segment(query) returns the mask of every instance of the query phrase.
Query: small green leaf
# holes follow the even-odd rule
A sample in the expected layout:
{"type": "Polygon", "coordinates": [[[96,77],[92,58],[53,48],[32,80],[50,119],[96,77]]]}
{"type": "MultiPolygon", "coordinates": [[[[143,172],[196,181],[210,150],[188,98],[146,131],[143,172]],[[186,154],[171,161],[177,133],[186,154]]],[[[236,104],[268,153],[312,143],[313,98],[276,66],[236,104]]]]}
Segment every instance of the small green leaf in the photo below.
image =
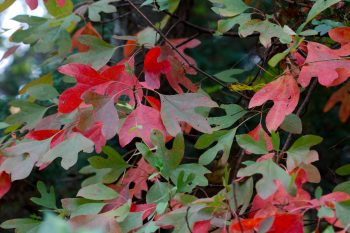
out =
{"type": "Polygon", "coordinates": [[[166,203],[170,200],[171,188],[172,188],[170,184],[162,182],[156,182],[149,190],[147,193],[146,198],[146,202],[149,203],[156,203],[154,204],[162,203],[166,203]]]}
{"type": "Polygon", "coordinates": [[[309,12],[305,22],[302,25],[301,24],[297,30],[298,35],[299,34],[309,22],[313,19],[319,14],[323,11],[335,4],[341,1],[342,0],[317,0],[309,12]]]}
{"type": "Polygon", "coordinates": [[[9,127],[10,125],[4,122],[0,122],[0,129],[3,129],[9,127]]]}
{"type": "Polygon", "coordinates": [[[253,139],[250,135],[246,134],[242,134],[244,135],[236,135],[236,140],[239,146],[244,149],[254,154],[267,154],[268,152],[265,140],[264,141],[264,137],[259,137],[262,139],[258,141],[257,141],[253,139]]]}
{"type": "Polygon", "coordinates": [[[91,36],[86,35],[82,35],[79,39],[80,42],[90,47],[89,51],[80,53],[74,54],[69,57],[68,58],[68,62],[72,62],[86,64],[91,65],[94,69],[98,70],[104,66],[110,60],[114,53],[116,48],[108,43],[99,38],[91,36]]]}
{"type": "Polygon", "coordinates": [[[213,6],[212,9],[215,13],[225,17],[233,17],[238,15],[250,8],[250,7],[240,0],[209,0],[214,4],[214,8],[213,6]]]}
{"type": "Polygon", "coordinates": [[[280,137],[278,132],[273,132],[275,131],[271,132],[271,140],[273,147],[274,150],[278,152],[280,149],[280,137]]]}
{"type": "Polygon", "coordinates": [[[220,108],[224,110],[226,114],[223,116],[213,117],[209,117],[208,120],[209,124],[213,127],[213,130],[219,130],[224,129],[230,127],[240,119],[248,112],[245,110],[240,106],[235,104],[231,104],[227,105],[223,104],[224,105],[220,105],[220,108]]]}
{"type": "Polygon", "coordinates": [[[88,9],[88,17],[89,17],[91,21],[98,22],[102,21],[101,20],[100,12],[101,13],[113,13],[117,11],[117,8],[113,5],[111,3],[119,1],[120,0],[101,0],[91,4],[88,9]]]}
{"type": "Polygon", "coordinates": [[[98,184],[94,184],[87,186],[86,186],[80,189],[77,195],[78,196],[93,200],[109,200],[114,199],[118,197],[118,193],[112,189],[101,183],[96,183],[98,184]]]}
{"type": "Polygon", "coordinates": [[[100,169],[104,169],[108,168],[110,170],[108,174],[104,175],[103,180],[104,183],[111,183],[117,180],[121,174],[125,171],[125,169],[129,167],[129,164],[125,162],[121,155],[115,150],[112,147],[108,146],[104,146],[102,149],[103,153],[107,155],[108,156],[106,159],[100,156],[94,156],[88,159],[89,162],[93,168],[100,169]]]}
{"type": "Polygon", "coordinates": [[[31,201],[38,205],[51,209],[57,209],[56,202],[56,198],[54,188],[51,186],[49,190],[50,191],[47,191],[47,187],[45,185],[42,181],[38,181],[37,186],[37,188],[41,196],[40,198],[34,197],[30,198],[31,201]]]}
{"type": "Polygon", "coordinates": [[[5,122],[12,125],[17,124],[21,124],[26,123],[26,128],[31,129],[41,120],[45,113],[47,109],[46,107],[40,106],[36,104],[21,100],[11,101],[11,106],[17,107],[21,109],[18,113],[8,116],[5,120],[5,122]]]}
{"type": "Polygon", "coordinates": [[[338,184],[333,190],[333,192],[344,192],[349,194],[350,196],[350,181],[345,181],[345,182],[338,184]]]}
{"type": "Polygon", "coordinates": [[[14,219],[8,220],[4,222],[0,225],[1,228],[6,229],[15,229],[15,232],[18,233],[33,233],[37,232],[39,227],[41,223],[41,221],[29,218],[23,218],[19,219],[14,219]]]}
{"type": "Polygon", "coordinates": [[[350,224],[350,217],[349,219],[350,213],[350,200],[349,200],[342,202],[334,204],[336,205],[336,215],[343,227],[344,226],[349,226],[350,224]]]}
{"type": "Polygon", "coordinates": [[[229,155],[234,138],[236,132],[236,128],[233,129],[228,131],[216,131],[211,135],[205,134],[201,136],[198,140],[195,145],[195,147],[199,149],[203,149],[203,144],[207,147],[215,141],[217,141],[217,144],[213,147],[207,150],[201,155],[199,159],[199,163],[203,165],[207,165],[213,161],[218,153],[221,151],[223,152],[221,160],[223,161],[221,162],[226,162],[229,156],[229,155]],[[210,136],[211,138],[205,143],[201,141],[203,141],[210,136]]]}
{"type": "Polygon", "coordinates": [[[347,165],[344,165],[336,169],[335,173],[336,171],[336,175],[337,174],[341,176],[345,176],[350,175],[350,164],[345,164],[347,165]]]}
{"type": "Polygon", "coordinates": [[[55,17],[58,18],[64,17],[69,15],[73,12],[74,6],[73,2],[70,0],[65,0],[63,6],[59,6],[56,0],[45,0],[44,3],[46,8],[49,13],[50,14],[55,17]]]}
{"type": "Polygon", "coordinates": [[[277,190],[277,185],[276,187],[275,180],[280,181],[282,185],[286,190],[290,190],[290,184],[291,178],[285,170],[280,167],[274,162],[270,159],[264,161],[252,164],[252,165],[240,169],[237,175],[238,177],[242,177],[251,176],[256,174],[260,174],[263,176],[256,184],[256,189],[260,197],[264,199],[268,198],[271,195],[277,190]]]}
{"type": "Polygon", "coordinates": [[[40,85],[36,85],[29,88],[28,87],[27,93],[36,99],[41,100],[49,100],[59,96],[59,94],[57,90],[52,86],[47,84],[42,84],[40,85]]]}
{"type": "Polygon", "coordinates": [[[214,76],[222,81],[230,83],[237,82],[237,79],[234,78],[235,74],[236,75],[242,74],[245,70],[241,69],[229,69],[220,72],[214,75],[214,76]]]}
{"type": "Polygon", "coordinates": [[[286,117],[281,126],[280,126],[284,131],[295,134],[301,134],[302,132],[302,123],[300,118],[295,114],[291,114],[287,116],[286,117]]]}

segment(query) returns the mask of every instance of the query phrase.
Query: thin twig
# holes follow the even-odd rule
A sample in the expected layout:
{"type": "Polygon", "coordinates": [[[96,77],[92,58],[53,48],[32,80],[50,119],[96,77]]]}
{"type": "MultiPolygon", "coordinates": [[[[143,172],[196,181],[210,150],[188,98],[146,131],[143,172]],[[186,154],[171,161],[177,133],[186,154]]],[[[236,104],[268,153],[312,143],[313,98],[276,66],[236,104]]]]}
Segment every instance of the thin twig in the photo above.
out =
{"type": "Polygon", "coordinates": [[[207,77],[221,85],[221,86],[226,87],[226,84],[222,82],[215,77],[207,73],[194,65],[188,61],[186,57],[179,51],[178,50],[164,34],[164,33],[155,26],[143,13],[131,0],[127,0],[128,3],[139,13],[154,30],[158,33],[171,48],[173,50],[188,64],[188,66],[194,69],[199,73],[207,77]]]}
{"type": "MultiPolygon", "coordinates": [[[[297,110],[296,113],[296,114],[299,118],[305,110],[308,105],[309,104],[312,92],[313,92],[317,85],[317,79],[314,78],[312,81],[310,86],[304,99],[302,103],[297,110]]],[[[276,162],[278,163],[282,157],[284,153],[290,145],[292,141],[292,133],[289,133],[281,151],[278,156],[276,162]]]]}

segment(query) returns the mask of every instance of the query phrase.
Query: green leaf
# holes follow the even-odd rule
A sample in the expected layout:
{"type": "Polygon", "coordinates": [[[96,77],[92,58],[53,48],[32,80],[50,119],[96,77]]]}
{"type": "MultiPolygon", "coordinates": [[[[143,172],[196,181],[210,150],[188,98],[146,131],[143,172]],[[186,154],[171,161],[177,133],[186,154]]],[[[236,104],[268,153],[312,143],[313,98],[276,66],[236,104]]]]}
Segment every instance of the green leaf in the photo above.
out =
{"type": "Polygon", "coordinates": [[[302,162],[307,163],[307,157],[310,152],[310,147],[311,147],[318,144],[322,142],[323,138],[315,135],[306,135],[297,139],[289,149],[287,152],[287,167],[289,171],[300,165],[302,162]]]}
{"type": "Polygon", "coordinates": [[[249,13],[244,13],[232,18],[228,18],[222,19],[218,21],[218,32],[222,34],[226,32],[235,27],[235,25],[240,25],[240,26],[246,23],[251,20],[251,14],[249,13]]]}
{"type": "Polygon", "coordinates": [[[237,79],[233,78],[232,76],[238,75],[243,73],[246,70],[240,69],[229,69],[220,72],[214,75],[214,76],[222,81],[230,83],[237,82],[237,79]]]}
{"type": "Polygon", "coordinates": [[[107,203],[103,202],[98,202],[82,198],[66,198],[61,200],[63,208],[69,212],[71,218],[81,215],[93,215],[98,214],[107,203]]]}
{"type": "Polygon", "coordinates": [[[21,124],[26,123],[26,127],[27,129],[31,129],[41,120],[45,113],[47,109],[46,107],[40,106],[36,104],[21,100],[11,101],[11,106],[17,107],[21,109],[18,113],[8,116],[5,120],[5,122],[12,125],[17,124],[21,124]]]}
{"type": "Polygon", "coordinates": [[[241,25],[239,29],[239,34],[244,37],[246,37],[254,33],[255,32],[259,32],[260,34],[259,39],[261,43],[264,47],[269,47],[271,44],[271,39],[275,37],[279,38],[280,42],[284,44],[288,44],[292,42],[292,39],[290,35],[286,33],[280,25],[274,24],[265,19],[264,21],[257,19],[253,19],[241,25]]]}
{"type": "Polygon", "coordinates": [[[149,203],[156,203],[154,204],[163,203],[167,203],[170,199],[171,190],[172,188],[170,184],[162,182],[156,182],[149,190],[147,193],[146,198],[146,202],[149,203]]]}
{"type": "Polygon", "coordinates": [[[104,66],[110,60],[114,53],[116,49],[115,47],[106,42],[99,38],[91,36],[83,35],[79,38],[80,42],[84,44],[89,46],[89,51],[81,53],[74,54],[68,57],[68,62],[72,63],[72,62],[85,64],[90,65],[95,69],[98,70],[104,66]]]}
{"type": "Polygon", "coordinates": [[[350,224],[350,217],[349,219],[350,213],[350,200],[349,200],[342,202],[334,204],[336,205],[336,215],[338,219],[342,225],[343,226],[349,226],[350,224]]]}
{"type": "Polygon", "coordinates": [[[243,135],[236,135],[236,140],[239,146],[244,149],[254,154],[267,154],[268,152],[264,136],[260,137],[260,140],[258,141],[254,140],[250,135],[246,134],[241,134],[243,135]]]}
{"type": "Polygon", "coordinates": [[[153,145],[157,147],[157,151],[153,153],[145,144],[137,143],[136,145],[139,151],[144,155],[146,159],[151,165],[159,170],[162,176],[168,179],[172,173],[180,164],[183,158],[185,149],[184,144],[184,139],[182,134],[177,135],[174,140],[172,149],[168,150],[165,145],[164,140],[165,142],[163,135],[160,131],[154,130],[151,135],[151,140],[153,145]]]}
{"type": "Polygon", "coordinates": [[[238,15],[244,12],[248,9],[250,8],[250,7],[240,0],[210,0],[214,5],[215,6],[211,8],[215,13],[225,17],[233,17],[238,15]]]}
{"type": "Polygon", "coordinates": [[[230,207],[234,210],[238,210],[239,209],[239,214],[243,214],[247,209],[249,207],[250,203],[254,190],[254,183],[252,178],[248,178],[244,183],[233,182],[229,192],[227,194],[230,207]],[[236,185],[236,187],[232,187],[232,186],[236,185]],[[235,191],[236,193],[233,192],[235,191]]]}
{"type": "Polygon", "coordinates": [[[277,133],[273,131],[272,133],[271,131],[271,140],[273,147],[274,150],[278,152],[280,149],[280,137],[278,131],[277,133]]]}
{"type": "Polygon", "coordinates": [[[199,159],[199,163],[203,165],[207,165],[213,161],[218,153],[218,152],[223,151],[222,159],[221,159],[224,163],[228,159],[231,148],[234,138],[236,132],[236,128],[233,129],[228,131],[216,131],[215,130],[213,134],[205,134],[200,136],[195,145],[195,148],[199,149],[203,149],[209,146],[214,142],[217,141],[217,144],[213,147],[207,150],[201,155],[199,159]]]}
{"type": "Polygon", "coordinates": [[[82,188],[78,191],[77,196],[78,196],[93,200],[109,200],[114,199],[118,197],[118,193],[112,189],[101,183],[96,183],[98,184],[93,184],[82,188]]]}
{"type": "Polygon", "coordinates": [[[22,218],[18,219],[14,219],[8,220],[4,222],[0,225],[1,228],[6,229],[16,229],[15,233],[37,233],[38,231],[39,226],[41,222],[38,220],[33,219],[29,218],[22,218]]]}
{"type": "Polygon", "coordinates": [[[113,5],[111,3],[119,1],[120,0],[101,0],[91,4],[88,9],[88,17],[89,17],[91,21],[98,22],[102,21],[101,20],[100,12],[101,13],[113,13],[117,11],[117,8],[113,5]]]}
{"type": "MultiPolygon", "coordinates": [[[[177,9],[178,6],[180,2],[180,0],[156,0],[157,6],[159,6],[159,10],[161,11],[166,10],[170,12],[172,12],[177,9]]],[[[149,5],[154,4],[154,0],[147,0],[143,2],[141,6],[149,5]]]]}
{"type": "Polygon", "coordinates": [[[280,126],[284,131],[295,134],[301,134],[302,132],[302,123],[300,118],[295,114],[291,114],[287,116],[286,117],[281,126],[280,126]]]}
{"type": "Polygon", "coordinates": [[[104,146],[102,149],[103,153],[107,155],[108,156],[106,159],[100,156],[94,156],[89,158],[88,160],[92,167],[98,169],[104,169],[108,168],[109,172],[105,175],[103,177],[103,182],[106,183],[112,183],[118,179],[120,175],[124,172],[126,168],[130,167],[128,163],[126,163],[120,154],[110,146],[104,146]]]}
{"type": "Polygon", "coordinates": [[[171,180],[176,184],[177,188],[177,192],[190,192],[197,186],[206,186],[208,185],[208,181],[206,177],[205,178],[205,174],[210,173],[210,171],[202,165],[198,164],[190,163],[192,164],[182,164],[173,172],[171,176],[171,180]]]}
{"type": "Polygon", "coordinates": [[[73,12],[74,6],[73,2],[70,0],[65,0],[63,6],[60,6],[58,5],[56,0],[48,0],[44,1],[45,6],[48,12],[48,13],[57,18],[59,18],[64,17],[69,15],[73,12]]]}
{"type": "Polygon", "coordinates": [[[154,46],[158,41],[160,37],[157,31],[151,27],[147,27],[137,33],[137,44],[141,46],[146,46],[144,47],[150,48],[154,46]]]}
{"type": "Polygon", "coordinates": [[[45,85],[45,84],[49,85],[53,85],[53,80],[52,75],[53,74],[49,73],[45,75],[44,75],[37,79],[35,79],[30,82],[23,87],[19,92],[19,94],[23,94],[27,93],[28,89],[29,89],[38,85],[45,85]]]}
{"type": "Polygon", "coordinates": [[[347,165],[344,165],[336,169],[335,173],[336,171],[336,175],[337,174],[341,176],[345,176],[350,175],[350,164],[345,164],[347,165]]]}
{"type": "Polygon", "coordinates": [[[57,90],[52,86],[47,84],[40,84],[42,85],[37,85],[30,87],[27,91],[27,93],[36,99],[41,100],[49,100],[59,96],[59,94],[57,90]]]}
{"type": "Polygon", "coordinates": [[[317,0],[309,12],[305,22],[301,25],[299,27],[297,30],[298,35],[299,34],[309,22],[313,19],[319,14],[323,11],[335,4],[341,1],[342,0],[317,0]]]}
{"type": "Polygon", "coordinates": [[[0,129],[3,129],[9,127],[10,125],[4,122],[0,122],[0,129]]]}
{"type": "Polygon", "coordinates": [[[78,133],[72,136],[59,144],[45,154],[39,162],[39,166],[51,162],[57,158],[62,157],[61,164],[64,169],[68,169],[76,163],[78,159],[78,153],[82,151],[87,152],[85,153],[90,153],[93,151],[94,143],[90,140],[78,133]]]}
{"type": "Polygon", "coordinates": [[[237,175],[238,177],[242,177],[251,176],[256,174],[260,174],[263,176],[256,184],[256,189],[260,197],[264,199],[268,198],[271,195],[277,190],[277,185],[276,187],[275,180],[280,181],[283,187],[287,190],[289,190],[290,186],[291,177],[289,176],[287,172],[280,167],[274,162],[270,159],[264,161],[255,163],[247,167],[240,169],[237,175]]]}
{"type": "Polygon", "coordinates": [[[55,233],[71,233],[73,232],[71,226],[66,221],[59,217],[52,214],[48,214],[45,216],[45,220],[42,223],[39,228],[38,233],[48,233],[46,232],[55,233]]]}
{"type": "Polygon", "coordinates": [[[320,218],[324,218],[326,217],[330,218],[334,217],[334,214],[333,209],[330,208],[325,206],[322,206],[318,211],[317,215],[319,219],[320,218]]]}
{"type": "Polygon", "coordinates": [[[222,116],[214,117],[210,117],[209,116],[208,121],[211,126],[213,126],[213,130],[219,130],[224,129],[230,127],[240,119],[247,113],[241,106],[235,104],[231,104],[227,105],[223,104],[224,105],[220,105],[220,108],[225,110],[226,115],[222,116]]]}
{"type": "Polygon", "coordinates": [[[30,198],[31,201],[38,205],[51,209],[57,209],[56,203],[56,199],[55,192],[53,186],[50,187],[49,191],[47,191],[47,187],[45,185],[42,181],[38,181],[37,184],[37,188],[41,196],[40,198],[34,197],[30,198]]]}
{"type": "Polygon", "coordinates": [[[212,107],[217,107],[217,104],[208,97],[202,94],[198,93],[184,93],[186,94],[168,95],[160,95],[161,105],[161,114],[162,120],[167,131],[170,135],[175,136],[182,131],[180,126],[180,122],[186,122],[192,126],[197,130],[201,132],[207,133],[211,133],[213,131],[205,117],[195,111],[196,108],[201,107],[211,108],[212,107]]]}
{"type": "Polygon", "coordinates": [[[350,181],[346,181],[344,182],[343,182],[337,185],[333,190],[333,192],[344,192],[349,194],[350,196],[350,181]]]}

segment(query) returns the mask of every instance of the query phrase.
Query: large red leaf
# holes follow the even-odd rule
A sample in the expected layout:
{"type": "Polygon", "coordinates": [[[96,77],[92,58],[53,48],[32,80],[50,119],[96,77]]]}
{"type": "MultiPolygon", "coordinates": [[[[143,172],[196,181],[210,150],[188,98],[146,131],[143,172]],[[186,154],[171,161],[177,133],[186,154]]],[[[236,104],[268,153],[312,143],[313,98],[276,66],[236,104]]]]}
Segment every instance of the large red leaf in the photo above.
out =
{"type": "Polygon", "coordinates": [[[277,129],[282,123],[286,116],[292,113],[298,104],[300,92],[298,86],[296,82],[291,74],[287,72],[277,79],[269,83],[255,94],[250,101],[249,108],[251,108],[262,105],[268,100],[272,100],[274,103],[273,107],[269,111],[266,117],[266,126],[269,131],[277,129]]]}
{"type": "Polygon", "coordinates": [[[131,106],[135,103],[133,90],[136,89],[136,96],[139,102],[142,98],[143,94],[137,79],[136,77],[128,73],[124,64],[119,64],[115,66],[106,68],[101,74],[88,65],[72,63],[60,67],[58,71],[66,75],[72,76],[77,80],[77,84],[73,87],[66,90],[60,95],[58,110],[62,113],[69,113],[76,109],[83,101],[82,96],[85,92],[90,91],[103,95],[107,95],[115,98],[116,99],[123,95],[129,96],[131,106]]]}
{"type": "Polygon", "coordinates": [[[152,146],[150,137],[151,137],[152,130],[156,129],[163,133],[163,136],[166,137],[166,131],[161,119],[160,112],[154,108],[143,105],[139,105],[126,119],[124,123],[119,132],[119,141],[121,146],[123,147],[132,141],[135,137],[142,138],[147,145],[152,146]]]}
{"type": "Polygon", "coordinates": [[[304,64],[301,70],[299,75],[298,82],[304,87],[308,86],[310,82],[313,77],[317,77],[320,84],[327,87],[332,86],[338,85],[343,82],[350,77],[350,72],[349,68],[350,64],[350,60],[343,57],[339,56],[337,50],[333,50],[324,45],[317,43],[313,42],[309,42],[307,46],[308,54],[304,64]]]}
{"type": "Polygon", "coordinates": [[[324,112],[328,112],[331,108],[332,109],[339,101],[341,104],[339,111],[339,118],[342,123],[346,122],[350,115],[350,82],[348,82],[348,83],[332,94],[332,95],[326,104],[324,108],[324,112]]]}

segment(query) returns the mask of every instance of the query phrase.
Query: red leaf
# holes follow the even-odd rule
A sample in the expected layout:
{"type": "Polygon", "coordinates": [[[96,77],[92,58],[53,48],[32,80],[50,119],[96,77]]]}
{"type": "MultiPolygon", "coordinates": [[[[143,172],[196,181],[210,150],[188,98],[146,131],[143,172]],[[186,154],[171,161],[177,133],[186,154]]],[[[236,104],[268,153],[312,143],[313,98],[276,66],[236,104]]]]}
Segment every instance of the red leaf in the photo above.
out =
{"type": "Polygon", "coordinates": [[[150,204],[138,204],[132,203],[130,208],[130,212],[143,212],[142,219],[143,220],[147,218],[156,208],[157,205],[152,203],[150,204]]]}
{"type": "Polygon", "coordinates": [[[341,105],[339,111],[339,118],[341,122],[345,123],[349,117],[350,115],[350,82],[348,82],[348,83],[332,94],[332,95],[326,104],[323,111],[327,112],[331,109],[340,101],[341,105]]]}
{"type": "Polygon", "coordinates": [[[274,221],[271,227],[267,233],[277,233],[281,232],[286,233],[302,233],[304,232],[303,227],[303,216],[300,214],[296,214],[282,213],[280,214],[276,214],[274,217],[274,221]]]}
{"type": "Polygon", "coordinates": [[[229,228],[229,233],[242,233],[240,232],[247,233],[254,233],[254,229],[257,228],[263,219],[261,218],[251,218],[247,219],[241,219],[240,221],[236,220],[232,221],[232,222],[229,228]]]}
{"type": "Polygon", "coordinates": [[[145,98],[151,106],[155,109],[159,111],[161,110],[161,105],[160,100],[159,100],[152,96],[145,96],[145,98]]]}
{"type": "MultiPolygon", "coordinates": [[[[72,37],[72,49],[73,49],[77,48],[79,52],[85,52],[89,50],[89,46],[86,45],[79,42],[80,37],[83,35],[88,35],[98,37],[96,38],[101,38],[101,36],[96,30],[91,23],[92,22],[88,22],[85,26],[76,31],[72,37]]],[[[63,1],[63,5],[64,4],[64,0],[63,1]]],[[[57,1],[58,3],[59,1],[59,0],[57,1]]],[[[61,1],[63,0],[60,0],[61,1]]]]}
{"type": "Polygon", "coordinates": [[[193,228],[192,232],[195,233],[200,233],[209,232],[209,229],[211,226],[210,220],[204,220],[202,221],[196,222],[193,227],[193,228]]]}
{"type": "Polygon", "coordinates": [[[265,142],[266,142],[267,150],[270,151],[274,148],[273,147],[271,140],[269,136],[265,131],[262,126],[261,123],[259,123],[256,128],[255,128],[247,134],[249,135],[256,141],[260,141],[260,134],[261,132],[264,136],[265,142]]]}
{"type": "Polygon", "coordinates": [[[3,54],[3,55],[0,60],[0,62],[7,58],[16,52],[16,50],[21,46],[19,45],[15,45],[11,47],[3,54]]]}
{"type": "Polygon", "coordinates": [[[160,77],[161,73],[165,74],[169,72],[171,67],[169,62],[164,55],[161,55],[161,48],[159,47],[155,47],[150,50],[147,53],[144,60],[144,65],[145,81],[142,85],[150,89],[158,89],[160,86],[160,77]]]}
{"type": "Polygon", "coordinates": [[[302,68],[299,75],[298,82],[304,87],[308,86],[310,82],[312,77],[317,77],[320,84],[327,87],[332,86],[338,85],[346,80],[350,75],[350,71],[348,68],[350,65],[350,60],[339,56],[337,50],[333,50],[324,45],[317,43],[313,42],[309,42],[307,46],[308,54],[306,59],[305,64],[302,68]]]}
{"type": "Polygon", "coordinates": [[[0,199],[10,190],[11,184],[11,180],[10,175],[3,171],[1,172],[0,173],[0,199]]]}
{"type": "Polygon", "coordinates": [[[199,89],[185,76],[185,66],[184,68],[180,61],[173,57],[169,57],[169,62],[171,63],[171,67],[170,71],[166,74],[166,77],[171,87],[178,93],[183,93],[183,91],[180,85],[180,84],[187,89],[193,92],[195,92],[199,89]]]}
{"type": "Polygon", "coordinates": [[[292,113],[298,104],[300,91],[297,84],[293,77],[290,73],[286,73],[280,77],[276,80],[269,83],[255,94],[250,101],[249,108],[251,108],[262,105],[264,103],[269,100],[272,100],[274,103],[273,107],[270,109],[266,117],[266,126],[269,131],[277,129],[282,123],[286,116],[292,113]]]}
{"type": "Polygon", "coordinates": [[[112,96],[116,99],[123,95],[129,96],[131,105],[134,105],[134,94],[133,90],[137,88],[136,97],[141,101],[143,94],[140,85],[136,77],[129,74],[126,71],[125,65],[123,64],[107,68],[100,74],[90,66],[82,64],[71,63],[60,67],[58,71],[66,75],[72,76],[77,80],[77,84],[73,87],[66,90],[60,95],[58,110],[62,113],[69,113],[76,109],[83,101],[81,97],[83,94],[89,90],[102,95],[112,96]]]}
{"type": "Polygon", "coordinates": [[[37,8],[38,6],[38,0],[25,0],[27,5],[29,6],[31,10],[33,10],[37,8]]]}
{"type": "MultiPolygon", "coordinates": [[[[195,60],[191,57],[188,55],[184,53],[185,49],[193,48],[197,47],[200,43],[200,41],[196,39],[191,40],[184,44],[181,43],[183,43],[187,40],[189,40],[186,38],[181,38],[177,39],[172,39],[170,40],[171,42],[188,62],[192,65],[195,66],[197,66],[197,64],[195,60]],[[176,46],[181,45],[178,47],[176,46]]],[[[197,72],[194,68],[189,66],[188,64],[178,53],[174,52],[174,56],[186,67],[186,72],[193,75],[197,73],[197,72]]]]}
{"type": "Polygon", "coordinates": [[[330,37],[330,38],[339,43],[340,43],[341,47],[341,48],[334,51],[340,56],[346,56],[350,55],[350,27],[342,27],[340,28],[336,28],[329,31],[328,33],[330,37]]]}
{"type": "Polygon", "coordinates": [[[148,191],[147,181],[149,176],[154,173],[157,172],[154,168],[147,163],[145,161],[142,157],[141,159],[138,163],[136,168],[132,168],[127,171],[125,176],[123,180],[122,178],[121,184],[124,185],[128,185],[128,187],[130,183],[134,183],[134,187],[133,190],[134,196],[140,199],[142,198],[142,191],[148,191]]]}
{"type": "Polygon", "coordinates": [[[33,140],[44,140],[50,138],[59,132],[61,131],[59,130],[34,130],[36,131],[32,131],[26,135],[26,138],[33,140]]]}
{"type": "Polygon", "coordinates": [[[124,123],[119,132],[119,141],[121,146],[123,147],[132,141],[135,137],[142,138],[145,143],[149,146],[153,146],[152,145],[150,137],[151,137],[152,130],[156,129],[163,133],[164,138],[167,134],[161,119],[160,112],[153,108],[143,105],[139,105],[126,119],[124,123]]]}
{"type": "Polygon", "coordinates": [[[137,43],[135,40],[127,40],[126,44],[124,45],[123,52],[124,57],[130,57],[133,53],[136,47],[137,43]]]}
{"type": "Polygon", "coordinates": [[[102,146],[106,145],[106,139],[102,132],[103,124],[104,123],[96,122],[92,127],[87,130],[83,132],[76,129],[76,131],[80,132],[82,134],[86,137],[93,141],[95,145],[95,149],[97,153],[101,153],[102,149],[102,146]]]}

